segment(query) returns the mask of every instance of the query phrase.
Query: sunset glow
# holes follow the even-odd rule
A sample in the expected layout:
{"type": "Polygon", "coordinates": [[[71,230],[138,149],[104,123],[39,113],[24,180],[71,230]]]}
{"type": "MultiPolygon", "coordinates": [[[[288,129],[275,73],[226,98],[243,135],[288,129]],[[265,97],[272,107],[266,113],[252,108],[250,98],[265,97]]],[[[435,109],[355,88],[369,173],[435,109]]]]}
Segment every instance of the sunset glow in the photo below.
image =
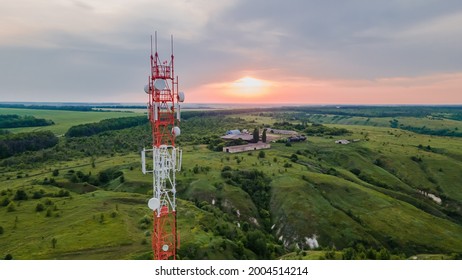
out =
{"type": "Polygon", "coordinates": [[[269,82],[247,76],[233,82],[230,87],[231,95],[237,95],[241,97],[248,97],[253,98],[251,97],[261,96],[268,92],[270,86],[269,82]]]}

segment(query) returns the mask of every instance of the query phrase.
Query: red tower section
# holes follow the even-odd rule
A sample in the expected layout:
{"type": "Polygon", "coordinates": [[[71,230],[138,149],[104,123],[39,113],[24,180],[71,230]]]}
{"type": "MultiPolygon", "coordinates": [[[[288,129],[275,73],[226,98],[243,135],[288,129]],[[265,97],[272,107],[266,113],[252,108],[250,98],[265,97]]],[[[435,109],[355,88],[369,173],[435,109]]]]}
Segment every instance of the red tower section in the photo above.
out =
{"type": "Polygon", "coordinates": [[[153,211],[153,223],[152,246],[155,259],[161,260],[170,259],[176,259],[176,251],[179,246],[176,216],[176,186],[175,173],[181,169],[181,150],[175,147],[175,137],[181,133],[178,126],[180,119],[180,109],[179,102],[183,102],[184,94],[178,92],[178,77],[174,77],[173,36],[171,40],[171,47],[172,51],[170,61],[161,61],[157,51],[157,35],[156,37],[156,49],[153,55],[151,46],[151,71],[145,91],[149,96],[148,109],[148,116],[152,129],[152,149],[142,151],[143,173],[153,173],[153,195],[148,204],[153,211]],[[145,151],[152,152],[153,162],[153,170],[146,171],[145,151]]]}
{"type": "Polygon", "coordinates": [[[156,49],[155,55],[151,54],[151,74],[149,78],[149,102],[148,107],[149,117],[152,127],[153,146],[158,147],[161,145],[174,145],[175,136],[173,135],[171,130],[175,124],[175,106],[178,94],[178,77],[174,78],[174,66],[173,43],[172,39],[172,52],[170,60],[161,62],[156,49]]]}

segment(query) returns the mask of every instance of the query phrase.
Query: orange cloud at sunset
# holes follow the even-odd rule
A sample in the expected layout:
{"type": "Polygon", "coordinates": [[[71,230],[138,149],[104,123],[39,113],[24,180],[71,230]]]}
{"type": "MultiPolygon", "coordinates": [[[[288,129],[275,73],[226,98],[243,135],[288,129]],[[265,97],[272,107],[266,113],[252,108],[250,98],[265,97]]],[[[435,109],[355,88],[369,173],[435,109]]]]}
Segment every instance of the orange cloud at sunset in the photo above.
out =
{"type": "Polygon", "coordinates": [[[303,104],[462,104],[462,73],[450,73],[416,77],[399,77],[370,80],[319,80],[301,77],[270,81],[256,78],[246,87],[245,82],[239,80],[219,83],[210,83],[191,90],[188,95],[189,102],[200,103],[260,103],[303,104]]]}

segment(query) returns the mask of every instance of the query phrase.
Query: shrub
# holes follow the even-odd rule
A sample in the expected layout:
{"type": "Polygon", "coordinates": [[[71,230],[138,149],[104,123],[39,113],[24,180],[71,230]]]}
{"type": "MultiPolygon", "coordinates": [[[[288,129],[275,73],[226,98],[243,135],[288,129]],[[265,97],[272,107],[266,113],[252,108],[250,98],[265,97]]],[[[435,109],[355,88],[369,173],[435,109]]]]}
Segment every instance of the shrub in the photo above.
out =
{"type": "Polygon", "coordinates": [[[351,172],[357,176],[361,173],[361,170],[357,168],[354,168],[349,171],[351,172]]]}
{"type": "Polygon", "coordinates": [[[45,208],[43,204],[42,203],[38,203],[36,206],[36,212],[41,212],[45,210],[45,208]]]}
{"type": "Polygon", "coordinates": [[[260,151],[258,155],[258,158],[265,158],[265,156],[266,156],[264,151],[260,151]]]}
{"type": "Polygon", "coordinates": [[[222,170],[223,171],[221,172],[230,171],[233,169],[229,166],[224,166],[222,170]]]}
{"type": "Polygon", "coordinates": [[[292,160],[290,161],[296,162],[298,160],[298,156],[296,154],[292,154],[290,158],[292,160]]]}
{"type": "Polygon", "coordinates": [[[39,191],[35,191],[33,194],[32,198],[35,199],[39,199],[43,197],[43,193],[39,191]]]}
{"type": "Polygon", "coordinates": [[[10,204],[10,199],[7,197],[6,197],[0,202],[0,206],[8,206],[9,202],[10,204]]]}
{"type": "Polygon", "coordinates": [[[27,200],[28,198],[28,197],[27,193],[23,190],[17,190],[14,197],[14,200],[27,200]]]}
{"type": "Polygon", "coordinates": [[[16,210],[16,204],[12,201],[8,204],[7,208],[7,212],[12,212],[16,210]]]}

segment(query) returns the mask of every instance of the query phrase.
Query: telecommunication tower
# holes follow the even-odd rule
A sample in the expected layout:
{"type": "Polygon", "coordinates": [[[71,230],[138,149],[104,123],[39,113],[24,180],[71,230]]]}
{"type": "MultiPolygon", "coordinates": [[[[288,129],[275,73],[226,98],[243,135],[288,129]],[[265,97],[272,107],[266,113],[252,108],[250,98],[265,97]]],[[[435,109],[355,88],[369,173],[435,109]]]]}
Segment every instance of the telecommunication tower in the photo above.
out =
{"type": "Polygon", "coordinates": [[[175,146],[175,138],[181,134],[178,126],[180,121],[180,102],[184,102],[184,92],[178,92],[178,77],[174,77],[173,36],[171,36],[171,54],[170,61],[160,61],[157,50],[157,32],[155,38],[155,51],[153,55],[151,35],[151,50],[150,63],[151,73],[148,79],[148,83],[144,89],[149,98],[147,106],[148,116],[152,130],[152,149],[142,149],[141,156],[143,174],[153,173],[153,196],[148,203],[148,207],[153,210],[153,224],[152,245],[155,260],[176,259],[176,251],[179,246],[179,240],[177,231],[176,178],[176,172],[181,171],[182,151],[175,146]],[[146,161],[147,155],[152,155],[152,168],[147,166],[146,161]]]}

